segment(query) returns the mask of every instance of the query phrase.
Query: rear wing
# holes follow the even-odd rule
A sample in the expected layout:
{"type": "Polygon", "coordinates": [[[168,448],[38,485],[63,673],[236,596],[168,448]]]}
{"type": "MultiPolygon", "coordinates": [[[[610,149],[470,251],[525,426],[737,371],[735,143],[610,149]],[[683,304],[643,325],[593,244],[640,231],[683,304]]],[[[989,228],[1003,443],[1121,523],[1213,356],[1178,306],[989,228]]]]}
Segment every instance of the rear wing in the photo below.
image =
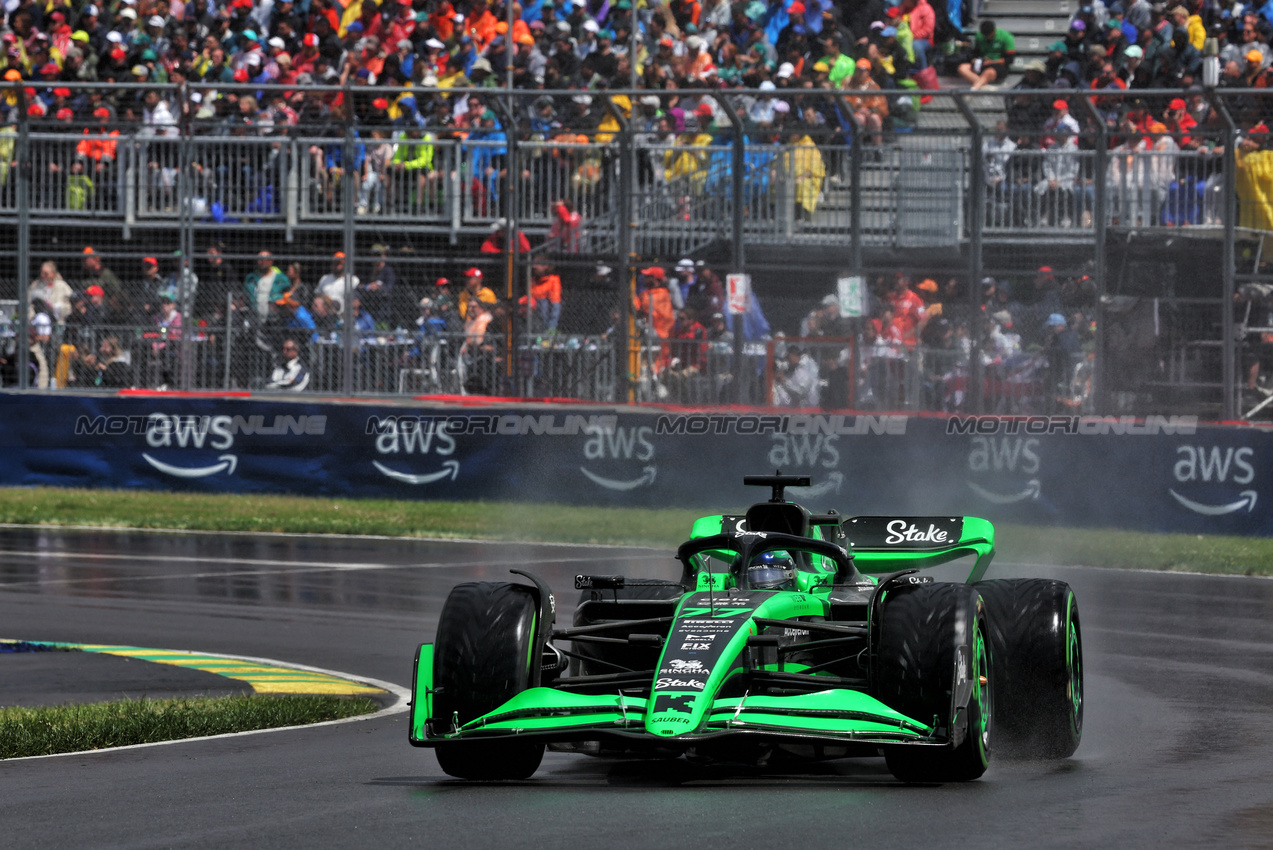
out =
{"type": "Polygon", "coordinates": [[[928,517],[898,516],[863,516],[844,519],[841,526],[848,540],[848,549],[854,556],[854,565],[859,571],[867,573],[887,573],[902,569],[931,567],[969,556],[976,558],[968,579],[970,583],[982,579],[994,555],[994,530],[991,522],[975,517],[932,516],[928,517]]]}

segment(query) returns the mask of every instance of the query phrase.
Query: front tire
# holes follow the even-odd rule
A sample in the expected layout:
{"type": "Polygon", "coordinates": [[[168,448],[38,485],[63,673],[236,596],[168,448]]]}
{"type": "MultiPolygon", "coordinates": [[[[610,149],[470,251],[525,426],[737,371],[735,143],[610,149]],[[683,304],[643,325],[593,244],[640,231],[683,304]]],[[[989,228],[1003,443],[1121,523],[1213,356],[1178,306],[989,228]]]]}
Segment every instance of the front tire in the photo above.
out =
{"type": "Polygon", "coordinates": [[[874,687],[876,698],[915,720],[945,729],[951,743],[944,745],[902,745],[885,749],[886,764],[894,776],[903,782],[922,783],[962,782],[979,778],[988,767],[994,702],[986,640],[986,615],[978,592],[963,584],[932,584],[897,590],[888,595],[882,605],[875,658],[874,687]]]}
{"type": "MultiPolygon", "coordinates": [[[[434,729],[450,730],[454,719],[461,725],[490,712],[532,684],[532,664],[539,662],[535,638],[538,607],[531,589],[518,584],[481,582],[456,585],[443,606],[434,647],[434,729]]],[[[442,771],[457,778],[485,780],[529,778],[539,766],[544,752],[544,744],[504,738],[487,741],[470,741],[439,744],[434,750],[442,771]]]]}
{"type": "Polygon", "coordinates": [[[1072,589],[1064,582],[1042,579],[1013,579],[981,582],[976,585],[984,600],[989,617],[989,644],[993,662],[996,698],[1000,709],[996,731],[996,747],[1011,757],[1034,759],[1063,759],[1073,754],[1081,741],[1083,718],[1083,683],[1081,627],[1076,599],[1072,589]]]}

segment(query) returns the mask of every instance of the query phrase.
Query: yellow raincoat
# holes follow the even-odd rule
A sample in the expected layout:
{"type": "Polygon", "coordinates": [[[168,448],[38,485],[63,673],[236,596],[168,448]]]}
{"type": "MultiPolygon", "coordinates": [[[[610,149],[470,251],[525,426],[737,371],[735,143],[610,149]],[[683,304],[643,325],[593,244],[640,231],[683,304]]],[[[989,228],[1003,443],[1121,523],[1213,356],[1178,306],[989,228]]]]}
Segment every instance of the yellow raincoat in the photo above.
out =
{"type": "Polygon", "coordinates": [[[781,162],[781,172],[795,183],[795,203],[811,215],[816,209],[826,173],[825,165],[821,153],[808,135],[803,135],[789,151],[783,154],[781,162]]]}
{"type": "Polygon", "coordinates": [[[1273,231],[1273,151],[1267,150],[1246,151],[1239,149],[1236,154],[1237,160],[1236,183],[1239,211],[1238,226],[1269,231],[1273,231]]]}
{"type": "Polygon", "coordinates": [[[685,133],[677,137],[675,146],[664,153],[665,180],[670,183],[682,177],[687,177],[692,188],[696,193],[702,191],[706,181],[706,166],[709,152],[705,149],[712,143],[712,135],[704,133],[697,134],[685,133]]]}

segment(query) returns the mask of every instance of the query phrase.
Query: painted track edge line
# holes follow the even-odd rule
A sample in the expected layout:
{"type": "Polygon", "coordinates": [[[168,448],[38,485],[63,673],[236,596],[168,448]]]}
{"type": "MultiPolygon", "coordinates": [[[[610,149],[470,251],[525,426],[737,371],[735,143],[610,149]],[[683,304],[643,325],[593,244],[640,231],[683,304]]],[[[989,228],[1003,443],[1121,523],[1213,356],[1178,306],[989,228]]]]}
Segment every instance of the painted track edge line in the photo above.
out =
{"type": "Polygon", "coordinates": [[[170,745],[206,741],[277,732],[316,728],[377,719],[403,713],[408,710],[411,696],[408,690],[391,682],[364,676],[357,676],[328,669],[265,658],[218,653],[197,653],[208,656],[250,662],[265,663],[306,672],[319,673],[375,686],[394,696],[394,701],[379,711],[369,714],[315,723],[194,737],[88,750],[4,759],[0,760],[0,766],[11,763],[36,760],[111,753],[170,745]]]}
{"type": "Polygon", "coordinates": [[[557,542],[552,541],[490,538],[409,536],[350,534],[315,532],[284,532],[249,530],[240,531],[230,530],[165,528],[149,528],[101,525],[71,525],[52,523],[0,523],[0,529],[27,529],[150,533],[163,534],[198,534],[221,535],[289,537],[414,542],[484,544],[515,544],[572,548],[642,549],[664,553],[668,547],[646,544],[620,544],[557,542]]]}

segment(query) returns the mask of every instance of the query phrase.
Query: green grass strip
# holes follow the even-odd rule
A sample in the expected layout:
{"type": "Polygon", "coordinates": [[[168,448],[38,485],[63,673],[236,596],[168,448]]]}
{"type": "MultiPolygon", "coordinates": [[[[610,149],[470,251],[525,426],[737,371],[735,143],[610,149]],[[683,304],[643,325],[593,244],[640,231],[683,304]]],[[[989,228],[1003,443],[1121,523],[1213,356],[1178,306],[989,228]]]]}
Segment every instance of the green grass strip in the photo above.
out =
{"type": "Polygon", "coordinates": [[[378,703],[364,697],[234,695],[214,698],[142,699],[117,702],[33,708],[21,707],[0,708],[0,759],[64,753],[315,723],[371,713],[379,709],[378,703]]]}
{"type": "MultiPolygon", "coordinates": [[[[440,502],[273,496],[45,488],[0,488],[0,523],[194,530],[384,535],[397,537],[470,538],[578,543],[631,544],[673,548],[686,539],[694,519],[710,510],[562,506],[542,503],[440,502]]],[[[1161,534],[1105,529],[1077,529],[1003,524],[996,526],[999,559],[1012,562],[1273,576],[1273,539],[1184,534],[1161,534]]],[[[741,511],[744,505],[732,505],[721,510],[741,511]]]]}

